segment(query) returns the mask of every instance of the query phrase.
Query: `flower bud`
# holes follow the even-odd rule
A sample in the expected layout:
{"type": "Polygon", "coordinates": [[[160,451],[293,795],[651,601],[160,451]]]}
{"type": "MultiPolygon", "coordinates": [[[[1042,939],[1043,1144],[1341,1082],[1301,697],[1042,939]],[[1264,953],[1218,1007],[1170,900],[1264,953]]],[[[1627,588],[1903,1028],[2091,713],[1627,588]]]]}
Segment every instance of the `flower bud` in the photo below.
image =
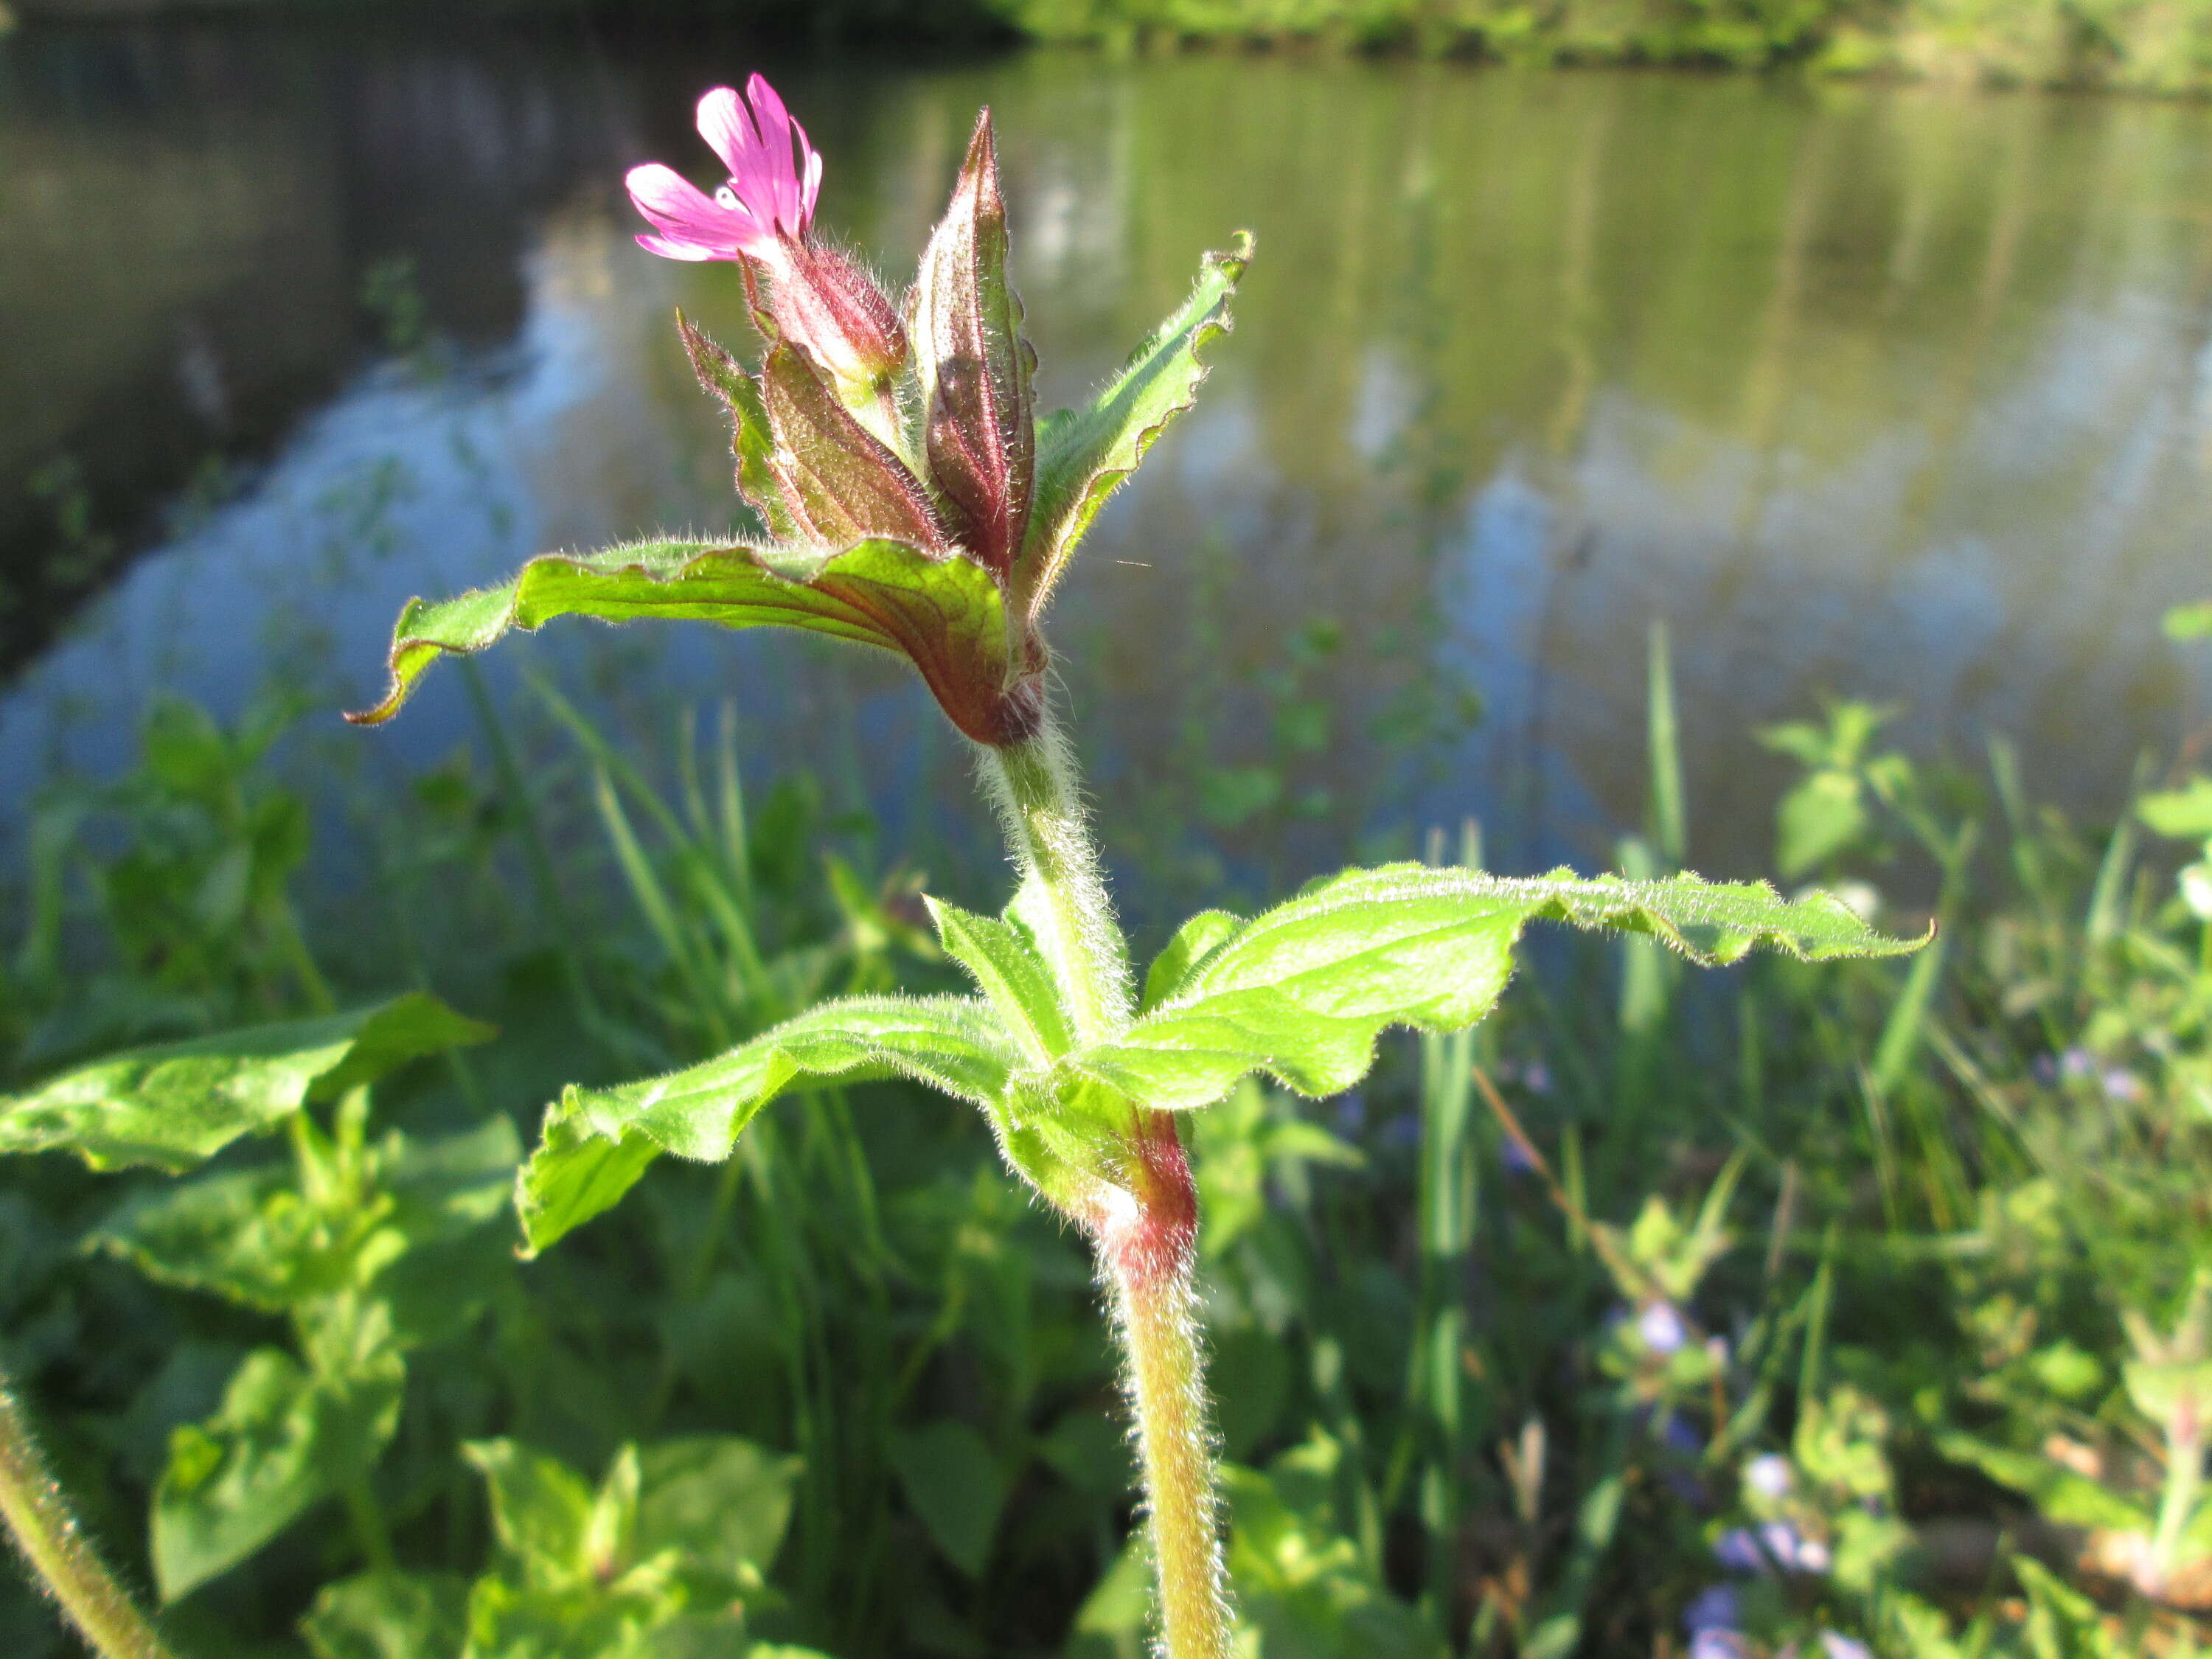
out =
{"type": "Polygon", "coordinates": [[[853,259],[833,247],[806,242],[784,245],[779,258],[762,262],[768,273],[766,308],[776,331],[784,338],[805,346],[837,382],[841,394],[848,404],[862,401],[906,362],[908,343],[896,308],[872,277],[853,259]]]}

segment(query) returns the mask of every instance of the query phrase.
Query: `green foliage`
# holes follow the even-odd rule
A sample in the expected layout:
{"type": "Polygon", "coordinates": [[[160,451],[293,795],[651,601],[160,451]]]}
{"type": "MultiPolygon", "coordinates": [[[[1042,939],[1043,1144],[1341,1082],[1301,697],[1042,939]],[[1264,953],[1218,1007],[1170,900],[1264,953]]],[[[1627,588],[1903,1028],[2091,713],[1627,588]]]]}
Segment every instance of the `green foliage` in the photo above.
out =
{"type": "Polygon", "coordinates": [[[991,1444],[972,1425],[947,1419],[902,1435],[891,1450],[891,1460],[907,1500],[944,1556],[972,1577],[981,1575],[988,1562],[995,1533],[1010,1492],[1008,1474],[991,1444]]]}
{"type": "Polygon", "coordinates": [[[1651,884],[1580,878],[1565,872],[1528,879],[1407,865],[1346,872],[1230,932],[1206,916],[1169,947],[1186,965],[1147,977],[1147,1012],[1120,1038],[1074,1053],[1063,1064],[1154,1106],[1183,1109],[1214,1101],[1243,1074],[1261,1069],[1304,1093],[1326,1096],[1352,1086],[1371,1066],[1376,1033],[1392,1024],[1442,1032],[1470,1025],[1488,1012],[1511,974],[1512,949],[1527,921],[1546,920],[1654,936],[1696,962],[1731,963],[1764,942],[1808,960],[1911,951],[1911,943],[1883,939],[1838,902],[1822,895],[1790,902],[1764,885],[1709,884],[1685,875],[1651,884]],[[1192,948],[1199,935],[1221,935],[1204,951],[1192,948]]]}
{"type": "Polygon", "coordinates": [[[456,1575],[370,1572],[325,1587],[302,1626],[318,1659],[398,1659],[442,1655],[465,1659],[664,1659],[684,1654],[730,1654],[742,1659],[820,1659],[802,1650],[749,1641],[742,1613],[744,1599],[758,1595],[788,1525],[797,1465],[736,1437],[697,1437],[620,1448],[596,1489],[559,1460],[505,1439],[473,1443],[462,1449],[484,1480],[496,1548],[493,1567],[472,1583],[456,1575]]]}
{"type": "Polygon", "coordinates": [[[1543,8],[1505,0],[994,0],[993,10],[1031,38],[1105,44],[1323,42],[1356,52],[1408,52],[1428,57],[1540,64],[1636,64],[1763,69],[1805,63],[1830,76],[1886,75],[2014,86],[2114,87],[2168,94],[2203,91],[2212,24],[2197,8],[2162,9],[2112,0],[2077,6],[2042,0],[1978,4],[1972,0],[1922,0],[1898,8],[1838,0],[1640,0],[1625,7],[1582,0],[1543,8]]]}
{"type": "Polygon", "coordinates": [[[671,540],[637,543],[580,557],[547,556],[530,562],[513,582],[436,604],[411,600],[395,626],[390,660],[392,684],[383,702],[351,718],[371,724],[395,714],[429,665],[442,655],[483,651],[515,627],[531,630],[559,616],[587,616],[614,622],[647,617],[706,621],[722,627],[788,626],[908,654],[935,687],[948,686],[972,659],[977,675],[1006,678],[1013,651],[1000,590],[981,568],[963,561],[934,559],[915,547],[878,537],[836,551],[671,540]]]}
{"type": "Polygon", "coordinates": [[[877,998],[826,1003],[700,1066],[610,1090],[570,1089],[551,1111],[520,1182],[519,1202],[529,1248],[540,1250],[617,1201],[660,1151],[710,1162],[729,1157],[741,1131],[769,1101],[802,1076],[857,1080],[904,1074],[986,1109],[1011,1164],[1054,1202],[1079,1206],[1092,1182],[1115,1178],[1117,1097],[1157,1110],[1200,1107],[1223,1097],[1242,1077],[1261,1070],[1308,1094],[1340,1093],[1370,1070],[1379,1030],[1400,1024],[1437,1031],[1465,1028],[1487,1014],[1510,975],[1514,942],[1531,919],[1651,935],[1698,962],[1729,963],[1765,942],[1808,961],[1910,951],[1911,943],[1885,939],[1826,895],[1787,902],[1766,886],[1708,884],[1687,876],[1644,884],[1557,874],[1519,880],[1409,865],[1344,873],[1248,923],[1211,912],[1186,923],[1147,978],[1146,1012],[1120,1037],[1075,1048],[1054,975],[1024,918],[1026,895],[995,921],[933,902],[945,951],[975,976],[985,1001],[877,998]]]}
{"type": "Polygon", "coordinates": [[[491,1029],[458,1015],[428,995],[411,994],[349,1013],[280,1024],[127,1052],[64,1073],[24,1094],[0,1098],[0,1152],[72,1152],[98,1170],[143,1164],[177,1170],[207,1158],[240,1136],[268,1131],[313,1102],[325,1102],[417,1058],[490,1037],[491,1029]]]}
{"type": "Polygon", "coordinates": [[[278,1349],[257,1349],[233,1376],[217,1413],[201,1425],[179,1427],[172,1440],[167,1469],[155,1495],[151,1537],[155,1578],[164,1600],[173,1601],[252,1555],[313,1504],[350,1489],[364,1478],[397,1427],[404,1366],[391,1346],[387,1313],[382,1324],[346,1334],[366,1340],[326,1354],[312,1370],[278,1349]]]}
{"type": "Polygon", "coordinates": [[[1229,304],[1252,256],[1252,238],[1242,234],[1229,252],[1207,254],[1192,295],[1129,359],[1083,411],[1058,410],[1040,422],[1036,437],[1036,495],[1022,556],[1021,589],[1032,610],[1042,604],[1082,537],[1115,488],[1134,471],[1168,422],[1192,405],[1206,372],[1200,355],[1210,342],[1232,327],[1229,304]]]}
{"type": "Polygon", "coordinates": [[[619,1200],[653,1156],[664,1151],[708,1162],[728,1158],[738,1134],[761,1109],[799,1077],[839,1078],[850,1082],[904,1074],[979,1104],[1001,1101],[1015,1062],[1012,1045],[981,1003],[957,999],[871,998],[824,1003],[719,1058],[670,1076],[604,1090],[569,1089],[546,1116],[540,1146],[523,1169],[517,1199],[529,1248],[539,1250],[619,1200]]]}

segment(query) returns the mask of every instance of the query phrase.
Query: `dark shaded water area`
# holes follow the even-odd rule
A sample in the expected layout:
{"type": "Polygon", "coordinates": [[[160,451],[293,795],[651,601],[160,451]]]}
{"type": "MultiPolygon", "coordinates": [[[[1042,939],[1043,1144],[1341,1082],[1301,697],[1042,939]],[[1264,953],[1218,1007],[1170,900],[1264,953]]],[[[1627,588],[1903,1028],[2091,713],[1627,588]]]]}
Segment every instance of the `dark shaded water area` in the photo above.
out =
{"type": "MultiPolygon", "coordinates": [[[[1188,886],[1279,884],[1478,814],[1498,865],[1596,864],[1644,810],[1646,631],[1668,625],[1681,703],[1692,863],[1715,875],[1764,873],[1784,766],[1753,734],[1835,692],[1895,702],[1906,747],[1968,757],[2008,733],[2032,790],[2087,816],[2116,811],[2138,754],[2167,750],[2206,691],[2156,630],[2163,607],[2212,592],[2212,108],[2147,103],[1228,55],[1136,61],[1043,53],[949,64],[760,63],[740,44],[186,27],[18,32],[0,44],[0,771],[16,801],[56,769],[120,766],[147,694],[167,685],[226,710],[279,682],[371,779],[435,763],[476,729],[463,676],[441,670],[394,727],[342,734],[322,711],[372,702],[399,604],[499,579],[530,552],[730,519],[724,431],[680,359],[673,305],[734,343],[746,332],[730,270],[667,264],[634,248],[621,172],[647,157],[706,173],[690,109],[702,87],[767,67],[826,155],[823,222],[898,276],[910,270],[978,102],[995,106],[1042,407],[1078,398],[1181,297],[1201,251],[1250,226],[1261,253],[1202,400],[1099,522],[1055,616],[1066,693],[1121,857],[1188,886]]],[[[896,665],[799,639],[570,624],[487,660],[491,696],[519,708],[544,674],[653,743],[672,731],[671,707],[734,698],[757,763],[833,770],[917,842],[974,822],[958,747],[896,665]]]]}

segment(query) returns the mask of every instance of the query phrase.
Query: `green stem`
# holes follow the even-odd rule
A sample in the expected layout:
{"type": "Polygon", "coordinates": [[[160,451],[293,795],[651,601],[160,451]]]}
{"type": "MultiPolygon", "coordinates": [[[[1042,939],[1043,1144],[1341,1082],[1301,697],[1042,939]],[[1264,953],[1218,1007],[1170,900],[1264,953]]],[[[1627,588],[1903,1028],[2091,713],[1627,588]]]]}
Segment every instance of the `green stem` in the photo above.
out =
{"type": "MultiPolygon", "coordinates": [[[[1140,1250],[1133,1262],[1109,1229],[1102,1230],[1101,1253],[1115,1300],[1116,1325],[1127,1352],[1127,1390],[1137,1421],[1147,1516],[1158,1582],[1162,1659],[1230,1659],[1233,1634],[1219,1540],[1217,1481],[1198,1335],[1193,1237],[1176,1249],[1140,1250]]],[[[1142,1214],[1134,1222],[1139,1231],[1175,1231],[1155,1214],[1142,1214]]],[[[1194,1207],[1188,1231],[1194,1236],[1194,1207]]]]}
{"type": "Polygon", "coordinates": [[[2151,1570],[2156,1583],[2147,1588],[2155,1594],[2179,1565],[2183,1535],[2195,1511],[2202,1483],[2205,1449],[2203,1431],[2194,1402],[2185,1402],[2177,1413],[2177,1420],[2167,1425],[2166,1476],[2150,1553],[2151,1570]]]}
{"type": "MultiPolygon", "coordinates": [[[[1218,1475],[1204,1385],[1194,1272],[1198,1218],[1195,1190],[1174,1117],[1131,1102],[1127,1164],[1091,1213],[1077,1218],[1093,1236],[1127,1359],[1126,1384],[1138,1429],[1145,1497],[1159,1591],[1160,1659],[1230,1659],[1233,1634],[1218,1532],[1218,1475]]],[[[1115,921],[1066,744],[1048,715],[1037,734],[1022,744],[981,751],[985,787],[999,809],[1015,863],[1042,898],[1044,951],[1058,974],[1079,1042],[1096,1042],[1125,1030],[1133,1015],[1126,944],[1115,921]]]]}
{"type": "Polygon", "coordinates": [[[341,1493],[357,1546],[371,1571],[389,1574],[399,1569],[385,1515],[366,1473],[354,1475],[346,1483],[341,1493]]]}
{"type": "Polygon", "coordinates": [[[1125,943],[1115,920],[1065,741],[1048,714],[1036,735],[1017,745],[981,750],[985,786],[999,810],[1013,857],[1024,878],[1040,888],[1055,939],[1047,942],[1047,956],[1062,973],[1079,1040],[1088,1042],[1118,1032],[1133,1015],[1125,943]]]}
{"type": "Polygon", "coordinates": [[[170,1659],[167,1650],[84,1537],[58,1485],[46,1469],[21,1408],[0,1373],[0,1516],[34,1572],[90,1646],[106,1659],[170,1659]]]}

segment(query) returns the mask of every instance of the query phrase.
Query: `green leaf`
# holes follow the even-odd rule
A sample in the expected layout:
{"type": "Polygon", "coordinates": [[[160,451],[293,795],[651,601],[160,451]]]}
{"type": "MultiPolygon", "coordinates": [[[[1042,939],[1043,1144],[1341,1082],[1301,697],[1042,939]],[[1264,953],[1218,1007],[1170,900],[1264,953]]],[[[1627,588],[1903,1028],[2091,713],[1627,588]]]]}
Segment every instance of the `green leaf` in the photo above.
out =
{"type": "Polygon", "coordinates": [[[796,540],[799,532],[782,503],[781,489],[771,465],[775,444],[759,386],[726,349],[691,325],[678,309],[677,318],[678,331],[702,386],[724,404],[732,418],[737,492],[761,517],[772,536],[781,541],[796,540]]]}
{"type": "Polygon", "coordinates": [[[1824,768],[1812,773],[1786,795],[1778,809],[1777,868],[1784,878],[1794,879],[1822,866],[1857,842],[1870,821],[1863,802],[1862,781],[1853,772],[1824,768]]]}
{"type": "Polygon", "coordinates": [[[636,1528],[636,1550],[643,1558],[670,1552],[694,1570],[734,1576],[749,1565],[764,1576],[774,1561],[787,1529],[801,1462],[738,1437],[703,1436],[666,1440],[645,1448],[641,1455],[642,1489],[636,1528]]]}
{"type": "Polygon", "coordinates": [[[487,1119],[474,1129],[426,1140],[392,1135],[381,1150],[382,1188],[393,1200],[394,1224],[404,1231],[412,1248],[458,1237],[495,1218],[507,1206],[522,1150],[513,1122],[502,1114],[487,1119]]]}
{"type": "Polygon", "coordinates": [[[1115,486],[1133,470],[1170,419],[1192,405],[1206,372],[1199,355],[1206,343],[1231,327],[1230,301],[1251,257],[1252,238],[1240,232],[1230,251],[1206,254],[1194,292],[1081,412],[1059,410],[1039,424],[1035,500],[1014,586],[1017,605],[1033,615],[1065,568],[1067,559],[1115,486]]]}
{"type": "Polygon", "coordinates": [[[2212,838],[2212,776],[2198,775],[2179,788],[2144,794],[2136,803],[2136,811],[2146,824],[2160,836],[2191,841],[2212,838]]]}
{"type": "Polygon", "coordinates": [[[353,1280],[352,1267],[362,1240],[358,1231],[334,1234],[328,1219],[292,1189],[294,1172],[287,1164],[198,1178],[156,1190],[127,1203],[87,1241],[87,1247],[123,1257],[155,1281],[215,1294],[250,1307],[276,1312],[343,1287],[353,1280]]]}
{"type": "Polygon", "coordinates": [[[525,1583],[536,1589],[559,1590],[588,1579],[586,1542],[599,1496],[583,1478],[558,1460],[505,1438],[464,1443],[461,1451],[485,1480],[494,1533],[502,1553],[525,1583]]]}
{"type": "Polygon", "coordinates": [[[419,1574],[393,1571],[362,1574],[325,1586],[300,1627],[315,1659],[456,1659],[465,1644],[469,1581],[455,1574],[419,1574]]]}
{"type": "Polygon", "coordinates": [[[475,1130],[418,1145],[394,1133],[371,1157],[379,1180],[351,1182],[319,1204],[298,1191],[298,1174],[289,1162],[179,1182],[135,1197],[87,1239],[87,1247],[125,1257],[155,1281],[205,1291],[273,1313],[350,1287],[365,1287],[410,1249],[447,1242],[493,1219],[507,1204],[520,1150],[512,1124],[501,1115],[475,1130]]]}
{"type": "Polygon", "coordinates": [[[246,1559],[309,1507],[367,1474],[395,1429],[405,1373],[397,1352],[370,1344],[357,1364],[345,1370],[310,1371],[283,1351],[264,1348],[251,1353],[234,1375],[217,1413],[202,1425],[179,1427],[172,1437],[169,1462],[155,1493],[150,1547],[156,1581],[164,1601],[172,1601],[246,1559]]]}
{"type": "Polygon", "coordinates": [[[910,659],[957,726],[980,741],[996,741],[1015,653],[1003,598],[990,573],[965,558],[939,558],[903,542],[875,538],[837,551],[674,539],[642,541],[581,556],[545,555],[529,562],[513,581],[434,604],[410,599],[397,622],[390,653],[391,687],[380,704],[347,717],[358,724],[377,724],[396,714],[428,666],[441,656],[486,649],[514,629],[533,629],[558,617],[583,616],[614,622],[644,617],[699,620],[731,629],[774,625],[793,627],[892,651],[910,659]]]}
{"type": "Polygon", "coordinates": [[[2168,639],[2179,642],[2212,638],[2212,600],[2172,606],[2165,614],[2161,623],[2168,639]]]}
{"type": "Polygon", "coordinates": [[[1185,921],[1151,964],[1145,981],[1139,1012],[1147,1012],[1176,992],[1193,970],[1243,926],[1243,919],[1228,911],[1209,910],[1198,913],[1185,921]]]}
{"type": "Polygon", "coordinates": [[[2028,1498],[2044,1518],[2061,1525],[2125,1531],[2147,1530],[2148,1517],[2122,1495],[2107,1490],[2096,1481],[2036,1455],[1998,1447],[1963,1433],[1946,1432],[1936,1435],[1936,1448],[1944,1457],[1977,1468],[1994,1480],[2028,1498]]]}
{"type": "Polygon", "coordinates": [[[1150,1107],[1185,1108],[1209,1104],[1246,1074],[1262,1070],[1304,1094],[1324,1096],[1351,1087],[1371,1066],[1375,1040],[1384,1026],[1407,1025],[1434,1033],[1466,1028],[1486,1014],[1510,976],[1513,948],[1525,923],[1539,919],[1652,936],[1701,964],[1732,963],[1761,943],[1806,959],[1905,953],[1918,943],[1882,938],[1838,900],[1821,893],[1788,902],[1765,884],[1712,884],[1687,874],[1648,882],[1577,878],[1565,870],[1534,878],[1503,878],[1468,870],[1406,864],[1346,872],[1239,927],[1182,975],[1177,988],[1118,1038],[1074,1052],[1062,1062],[1062,1074],[1085,1074],[1150,1107]]]}
{"type": "Polygon", "coordinates": [[[983,917],[925,895],[944,950],[968,970],[1033,1066],[1048,1068],[1073,1043],[1052,971],[1029,930],[1011,911],[1005,921],[983,917]]]}
{"type": "Polygon", "coordinates": [[[1012,1480],[988,1442],[973,1426],[956,1419],[941,1419],[896,1438],[890,1455],[908,1502],[946,1559],[971,1577],[980,1577],[987,1564],[1012,1480]]]}
{"type": "Polygon", "coordinates": [[[137,1164],[179,1170],[212,1155],[240,1136],[268,1129],[309,1102],[327,1100],[420,1057],[489,1038],[492,1029],[460,1016],[427,994],[410,994],[352,1012],[253,1028],[182,1042],[129,1050],[68,1073],[23,1095],[0,1097],[0,1152],[73,1152],[99,1170],[137,1164]]]}
{"type": "Polygon", "coordinates": [[[522,1170],[517,1199],[527,1247],[533,1255],[618,1200],[659,1152],[712,1162],[726,1158],[746,1122],[803,1074],[856,1082],[902,1074],[988,1109],[998,1106],[1020,1054],[987,1004],[975,999],[869,997],[827,1002],[718,1058],[670,1075],[607,1089],[570,1088],[547,1115],[541,1144],[522,1170]]]}

